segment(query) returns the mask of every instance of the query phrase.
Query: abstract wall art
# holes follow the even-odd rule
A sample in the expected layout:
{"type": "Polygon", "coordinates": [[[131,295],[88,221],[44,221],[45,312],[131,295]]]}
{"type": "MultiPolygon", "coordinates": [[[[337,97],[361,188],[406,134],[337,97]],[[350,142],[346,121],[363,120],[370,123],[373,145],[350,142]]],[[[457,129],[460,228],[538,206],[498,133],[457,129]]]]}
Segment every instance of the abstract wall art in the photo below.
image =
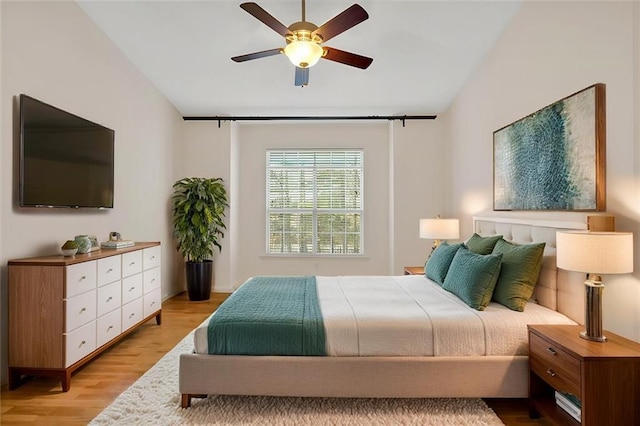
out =
{"type": "Polygon", "coordinates": [[[494,132],[494,210],[598,211],[606,211],[605,174],[605,141],[606,135],[605,84],[598,83],[564,98],[494,132]]]}

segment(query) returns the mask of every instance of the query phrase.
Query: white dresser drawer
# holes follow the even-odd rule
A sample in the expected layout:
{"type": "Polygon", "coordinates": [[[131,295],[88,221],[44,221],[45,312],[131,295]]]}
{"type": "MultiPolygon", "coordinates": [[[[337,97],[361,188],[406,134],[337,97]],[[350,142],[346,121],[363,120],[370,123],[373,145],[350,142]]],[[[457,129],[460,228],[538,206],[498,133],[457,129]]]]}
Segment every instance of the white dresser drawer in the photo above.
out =
{"type": "Polygon", "coordinates": [[[145,318],[156,312],[161,309],[161,302],[162,304],[161,295],[161,289],[157,289],[143,296],[144,306],[144,311],[143,313],[145,318]]]}
{"type": "Polygon", "coordinates": [[[87,323],[96,319],[96,289],[92,290],[65,300],[66,324],[65,331],[69,332],[87,323]]]}
{"type": "Polygon", "coordinates": [[[122,330],[123,332],[127,330],[139,322],[143,319],[143,298],[139,298],[127,304],[122,306],[122,330]]]}
{"type": "Polygon", "coordinates": [[[134,274],[142,272],[142,251],[140,250],[126,253],[122,253],[122,276],[123,278],[134,274]]]}
{"type": "Polygon", "coordinates": [[[69,298],[94,288],[96,287],[97,272],[96,261],[90,261],[72,265],[66,267],[65,297],[69,298]]]}
{"type": "Polygon", "coordinates": [[[143,269],[145,270],[156,267],[160,266],[161,256],[161,246],[156,246],[152,247],[143,249],[143,269]]]}
{"type": "Polygon", "coordinates": [[[138,274],[128,277],[122,279],[122,304],[125,304],[133,300],[142,296],[143,292],[142,278],[142,274],[138,274]]]}
{"type": "Polygon", "coordinates": [[[119,281],[98,288],[97,293],[97,317],[100,317],[113,310],[121,306],[122,294],[121,282],[119,281]]]}
{"type": "Polygon", "coordinates": [[[97,343],[96,347],[99,347],[120,335],[122,329],[121,308],[119,308],[97,319],[97,343]]]}
{"type": "Polygon", "coordinates": [[[70,333],[66,334],[66,345],[65,367],[69,367],[76,362],[96,349],[96,325],[95,321],[93,321],[77,329],[70,333]]]}
{"type": "Polygon", "coordinates": [[[146,294],[154,290],[161,288],[161,273],[160,266],[152,269],[146,270],[143,273],[143,293],[146,294]]]}
{"type": "Polygon", "coordinates": [[[113,256],[97,260],[97,280],[98,286],[100,286],[117,281],[121,278],[121,264],[122,260],[120,255],[115,255],[117,256],[113,256]]]}

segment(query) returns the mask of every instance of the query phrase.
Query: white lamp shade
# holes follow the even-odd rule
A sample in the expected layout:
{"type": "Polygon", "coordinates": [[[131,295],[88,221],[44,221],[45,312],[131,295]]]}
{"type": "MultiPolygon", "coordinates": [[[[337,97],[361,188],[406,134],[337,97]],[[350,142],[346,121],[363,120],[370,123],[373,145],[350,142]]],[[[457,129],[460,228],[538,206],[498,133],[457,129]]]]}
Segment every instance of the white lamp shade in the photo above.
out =
{"type": "Polygon", "coordinates": [[[459,238],[459,219],[447,219],[435,218],[433,219],[420,219],[420,238],[443,240],[455,239],[459,238]]]}
{"type": "Polygon", "coordinates": [[[311,67],[316,64],[323,54],[323,50],[320,45],[312,41],[300,40],[293,40],[284,49],[284,53],[295,66],[303,68],[311,67]]]}
{"type": "Polygon", "coordinates": [[[562,269],[579,272],[598,274],[617,274],[633,272],[633,234],[624,232],[556,232],[557,254],[557,266],[562,269]]]}

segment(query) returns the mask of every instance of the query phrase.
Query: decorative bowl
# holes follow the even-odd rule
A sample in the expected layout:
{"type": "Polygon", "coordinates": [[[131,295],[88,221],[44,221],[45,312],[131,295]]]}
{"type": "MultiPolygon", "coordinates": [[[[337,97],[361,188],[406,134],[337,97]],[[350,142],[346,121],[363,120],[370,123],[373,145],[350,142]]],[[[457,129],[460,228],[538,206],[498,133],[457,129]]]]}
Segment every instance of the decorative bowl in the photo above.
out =
{"type": "Polygon", "coordinates": [[[91,241],[88,235],[76,235],[74,241],[76,242],[78,250],[77,252],[81,254],[90,252],[91,246],[92,246],[91,241]]]}
{"type": "Polygon", "coordinates": [[[73,256],[77,253],[78,249],[76,248],[72,248],[74,249],[61,249],[63,255],[66,256],[73,256]]]}

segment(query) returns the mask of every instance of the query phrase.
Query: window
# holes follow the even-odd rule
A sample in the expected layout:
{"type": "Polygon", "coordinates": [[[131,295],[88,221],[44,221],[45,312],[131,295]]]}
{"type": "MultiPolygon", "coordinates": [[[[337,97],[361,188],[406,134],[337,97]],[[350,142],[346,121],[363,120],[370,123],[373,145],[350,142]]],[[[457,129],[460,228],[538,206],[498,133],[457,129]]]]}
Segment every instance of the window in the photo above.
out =
{"type": "Polygon", "coordinates": [[[335,255],[362,255],[363,177],[363,150],[324,150],[320,151],[270,150],[267,153],[267,253],[272,254],[335,255]]]}

